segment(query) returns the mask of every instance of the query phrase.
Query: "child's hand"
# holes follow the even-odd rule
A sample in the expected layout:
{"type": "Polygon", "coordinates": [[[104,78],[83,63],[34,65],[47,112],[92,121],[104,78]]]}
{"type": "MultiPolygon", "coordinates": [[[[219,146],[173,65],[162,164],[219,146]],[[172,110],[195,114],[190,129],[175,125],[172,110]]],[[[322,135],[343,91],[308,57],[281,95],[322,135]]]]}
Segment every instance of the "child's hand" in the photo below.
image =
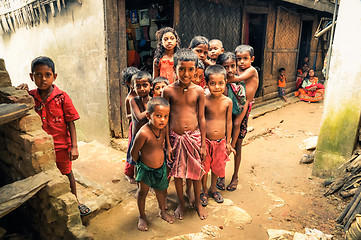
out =
{"type": "Polygon", "coordinates": [[[78,150],[79,149],[75,146],[71,147],[71,148],[69,152],[69,157],[70,161],[73,161],[77,159],[79,155],[78,150]]]}
{"type": "Polygon", "coordinates": [[[229,156],[232,152],[235,156],[236,154],[236,150],[232,147],[230,143],[229,142],[226,146],[227,153],[229,156]]]}
{"type": "Polygon", "coordinates": [[[23,83],[24,84],[21,84],[15,88],[18,90],[25,90],[29,91],[29,88],[27,84],[23,83]]]}
{"type": "Polygon", "coordinates": [[[173,150],[171,146],[169,145],[167,148],[166,153],[167,151],[168,160],[171,162],[173,162],[172,158],[173,150]]]}
{"type": "Polygon", "coordinates": [[[200,152],[201,160],[204,161],[206,160],[207,152],[206,153],[206,148],[207,147],[203,146],[200,148],[200,152]]]}

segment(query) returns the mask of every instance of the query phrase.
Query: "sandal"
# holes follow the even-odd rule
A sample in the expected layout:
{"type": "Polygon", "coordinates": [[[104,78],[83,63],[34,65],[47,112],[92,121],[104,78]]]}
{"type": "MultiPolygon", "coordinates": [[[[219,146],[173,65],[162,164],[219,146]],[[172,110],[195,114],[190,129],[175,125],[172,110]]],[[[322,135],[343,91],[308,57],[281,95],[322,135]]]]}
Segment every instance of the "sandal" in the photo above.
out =
{"type": "Polygon", "coordinates": [[[208,194],[204,193],[200,193],[200,201],[202,206],[205,207],[208,205],[208,194]]]}
{"type": "Polygon", "coordinates": [[[90,214],[91,211],[90,208],[83,204],[79,204],[81,205],[78,205],[78,210],[79,208],[80,214],[81,216],[85,216],[89,214],[90,214]]]}
{"type": "Polygon", "coordinates": [[[228,185],[226,189],[229,191],[235,191],[237,188],[238,183],[238,179],[234,180],[233,179],[229,185],[228,185]]]}
{"type": "Polygon", "coordinates": [[[221,193],[217,191],[215,192],[210,193],[212,192],[207,193],[215,200],[215,202],[219,203],[223,203],[224,201],[224,200],[221,194],[219,194],[221,193]]]}
{"type": "Polygon", "coordinates": [[[221,190],[225,190],[225,177],[219,177],[218,176],[216,185],[217,189],[221,190]]]}

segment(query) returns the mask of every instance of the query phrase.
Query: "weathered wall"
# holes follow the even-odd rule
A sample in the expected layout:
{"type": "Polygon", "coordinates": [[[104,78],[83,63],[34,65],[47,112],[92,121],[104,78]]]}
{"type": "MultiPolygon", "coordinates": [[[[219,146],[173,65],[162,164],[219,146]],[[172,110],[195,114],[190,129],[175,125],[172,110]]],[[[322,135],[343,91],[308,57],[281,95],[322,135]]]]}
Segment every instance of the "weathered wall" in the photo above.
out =
{"type": "Polygon", "coordinates": [[[105,45],[103,1],[95,0],[87,0],[81,5],[74,1],[66,1],[67,5],[60,13],[56,10],[56,17],[48,16],[48,23],[42,22],[37,26],[30,28],[17,28],[15,33],[0,35],[0,58],[4,58],[14,86],[24,83],[28,83],[31,89],[36,87],[29,78],[30,66],[31,60],[40,55],[44,55],[48,56],[54,60],[58,77],[55,84],[68,93],[72,99],[80,115],[80,120],[76,121],[78,137],[81,140],[97,140],[103,143],[109,143],[109,126],[106,69],[106,56],[105,45]]]}
{"type": "Polygon", "coordinates": [[[220,39],[223,43],[225,51],[233,51],[236,46],[240,44],[241,30],[241,2],[234,0],[224,0],[220,1],[204,0],[197,1],[189,0],[179,0],[179,24],[176,29],[180,37],[182,47],[188,47],[190,42],[194,36],[200,35],[211,39],[215,38],[220,39]]]}
{"type": "Polygon", "coordinates": [[[338,15],[334,41],[332,51],[329,76],[323,113],[316,151],[313,172],[315,175],[328,177],[336,174],[340,165],[350,157],[355,146],[361,111],[361,87],[360,83],[361,69],[361,63],[360,59],[361,53],[361,49],[360,45],[361,39],[361,32],[349,30],[351,25],[353,29],[361,29],[361,2],[358,0],[350,0],[346,1],[341,1],[338,15]]]}

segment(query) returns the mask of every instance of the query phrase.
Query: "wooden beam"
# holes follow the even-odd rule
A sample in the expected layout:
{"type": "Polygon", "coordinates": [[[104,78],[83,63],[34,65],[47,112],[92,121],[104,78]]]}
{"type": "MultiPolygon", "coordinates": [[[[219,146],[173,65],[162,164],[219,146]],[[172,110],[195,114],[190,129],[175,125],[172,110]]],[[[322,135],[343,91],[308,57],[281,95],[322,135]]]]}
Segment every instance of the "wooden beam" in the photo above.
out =
{"type": "Polygon", "coordinates": [[[174,0],[174,12],[173,23],[173,27],[176,31],[177,30],[179,26],[180,12],[180,0],[174,0]]]}
{"type": "Polygon", "coordinates": [[[31,108],[23,104],[0,104],[0,125],[2,125],[20,118],[26,115],[27,111],[31,108]]]}

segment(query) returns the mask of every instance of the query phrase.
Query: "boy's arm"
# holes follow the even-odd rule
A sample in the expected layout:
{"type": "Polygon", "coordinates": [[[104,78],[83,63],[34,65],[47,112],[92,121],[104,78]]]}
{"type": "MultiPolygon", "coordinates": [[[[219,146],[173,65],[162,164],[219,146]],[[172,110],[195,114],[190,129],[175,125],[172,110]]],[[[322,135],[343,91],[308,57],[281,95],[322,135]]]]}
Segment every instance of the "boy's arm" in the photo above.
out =
{"type": "Polygon", "coordinates": [[[203,90],[202,88],[202,90],[198,90],[199,95],[198,106],[198,121],[199,127],[201,134],[201,146],[200,153],[202,161],[204,161],[206,158],[207,153],[206,152],[205,141],[206,135],[206,131],[205,112],[205,96],[203,90]]]}
{"type": "Polygon", "coordinates": [[[226,144],[227,154],[229,155],[233,152],[235,155],[236,153],[234,149],[231,145],[232,127],[232,110],[233,104],[231,100],[229,99],[227,99],[229,104],[228,103],[228,108],[226,114],[226,144]]]}
{"type": "Polygon", "coordinates": [[[157,65],[156,67],[156,59],[154,59],[153,64],[153,79],[159,76],[159,69],[157,65]]]}
{"type": "Polygon", "coordinates": [[[130,106],[130,102],[129,98],[126,98],[125,102],[126,108],[127,119],[131,119],[131,113],[130,106]]]}
{"type": "Polygon", "coordinates": [[[257,73],[255,68],[251,67],[247,69],[238,75],[236,75],[232,78],[234,79],[227,79],[227,81],[231,83],[245,81],[250,78],[251,78],[257,73]]]}
{"type": "Polygon", "coordinates": [[[147,111],[145,111],[141,112],[137,104],[136,103],[135,97],[130,100],[130,104],[131,108],[130,106],[132,117],[133,115],[138,122],[139,122],[145,119],[146,117],[146,115],[147,111]]]}
{"type": "MultiPolygon", "coordinates": [[[[172,148],[170,144],[169,133],[170,121],[168,121],[166,128],[166,134],[165,139],[166,149],[169,161],[172,162],[172,155],[173,153],[172,148]]],[[[164,97],[170,104],[169,91],[167,87],[163,90],[162,95],[163,99],[164,97]]]]}
{"type": "Polygon", "coordinates": [[[77,144],[76,128],[75,127],[74,121],[69,121],[71,122],[66,122],[67,125],[69,130],[71,141],[71,148],[69,152],[69,159],[72,161],[77,159],[79,155],[77,144]]]}
{"type": "Polygon", "coordinates": [[[144,133],[143,135],[141,130],[136,134],[135,138],[134,143],[131,150],[131,156],[134,161],[137,162],[139,158],[139,153],[141,149],[145,143],[147,138],[144,133]]]}

